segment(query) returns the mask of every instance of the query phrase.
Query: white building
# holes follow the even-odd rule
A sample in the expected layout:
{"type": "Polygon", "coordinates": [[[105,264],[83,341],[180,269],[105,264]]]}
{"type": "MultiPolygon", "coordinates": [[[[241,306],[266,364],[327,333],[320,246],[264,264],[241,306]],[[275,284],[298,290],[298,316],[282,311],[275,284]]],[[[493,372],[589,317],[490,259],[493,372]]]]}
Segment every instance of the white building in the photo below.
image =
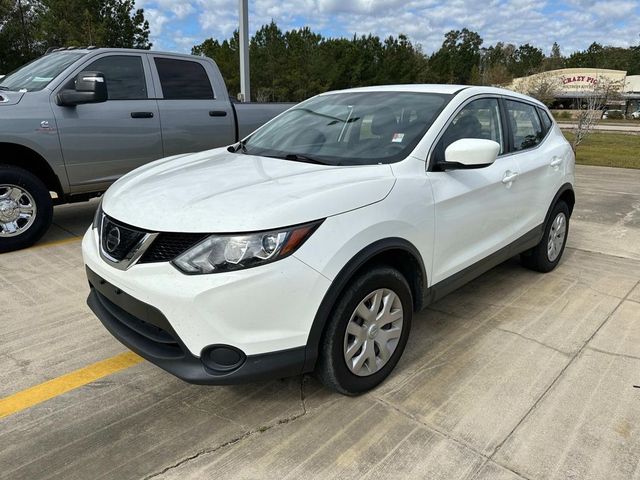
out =
{"type": "Polygon", "coordinates": [[[559,108],[579,108],[584,103],[584,98],[594,93],[601,84],[606,83],[619,89],[620,93],[619,99],[611,101],[609,106],[622,109],[630,112],[640,109],[640,75],[627,76],[627,71],[590,68],[569,68],[545,72],[515,79],[509,88],[523,92],[529,91],[542,82],[553,85],[556,100],[553,106],[559,108]]]}

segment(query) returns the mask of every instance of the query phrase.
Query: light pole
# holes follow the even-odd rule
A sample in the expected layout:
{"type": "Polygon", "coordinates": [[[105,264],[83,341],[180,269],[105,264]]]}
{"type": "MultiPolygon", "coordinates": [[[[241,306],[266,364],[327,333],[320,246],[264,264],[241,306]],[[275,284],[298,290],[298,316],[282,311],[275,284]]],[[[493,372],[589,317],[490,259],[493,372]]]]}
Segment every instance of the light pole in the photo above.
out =
{"type": "Polygon", "coordinates": [[[248,0],[239,0],[239,39],[240,61],[240,86],[241,90],[240,95],[240,100],[243,102],[251,102],[250,87],[249,47],[249,41],[248,6],[248,0]]]}

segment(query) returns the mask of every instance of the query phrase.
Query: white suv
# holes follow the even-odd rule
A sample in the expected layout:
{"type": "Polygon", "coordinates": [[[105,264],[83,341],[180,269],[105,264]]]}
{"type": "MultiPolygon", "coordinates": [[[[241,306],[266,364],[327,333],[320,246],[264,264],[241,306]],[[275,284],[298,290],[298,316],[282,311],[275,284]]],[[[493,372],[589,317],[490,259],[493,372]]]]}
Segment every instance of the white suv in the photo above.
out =
{"type": "Polygon", "coordinates": [[[574,154],[544,105],[531,98],[501,89],[444,85],[409,85],[363,88],[322,94],[295,106],[232,147],[158,160],[123,177],[109,189],[82,244],[91,290],[88,303],[107,329],[125,345],[160,367],[191,383],[226,384],[315,371],[325,384],[348,395],[364,392],[380,383],[396,365],[406,345],[413,313],[510,257],[520,254],[523,265],[544,273],[558,265],[567,237],[569,220],[574,204],[574,154]]]}

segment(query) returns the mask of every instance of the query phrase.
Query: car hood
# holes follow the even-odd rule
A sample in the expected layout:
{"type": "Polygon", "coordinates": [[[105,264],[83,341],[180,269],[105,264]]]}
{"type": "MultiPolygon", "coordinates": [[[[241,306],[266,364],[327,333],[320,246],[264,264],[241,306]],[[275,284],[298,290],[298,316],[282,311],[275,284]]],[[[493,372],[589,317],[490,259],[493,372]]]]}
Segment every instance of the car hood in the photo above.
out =
{"type": "Polygon", "coordinates": [[[19,92],[0,90],[0,107],[14,105],[18,103],[22,98],[24,96],[24,92],[19,92]]]}
{"type": "Polygon", "coordinates": [[[380,201],[390,192],[395,182],[390,165],[351,166],[326,166],[250,155],[230,153],[224,148],[194,154],[172,157],[154,162],[130,173],[118,180],[106,193],[103,200],[103,208],[106,214],[125,223],[152,231],[220,233],[255,231],[294,225],[338,214],[380,201]]]}

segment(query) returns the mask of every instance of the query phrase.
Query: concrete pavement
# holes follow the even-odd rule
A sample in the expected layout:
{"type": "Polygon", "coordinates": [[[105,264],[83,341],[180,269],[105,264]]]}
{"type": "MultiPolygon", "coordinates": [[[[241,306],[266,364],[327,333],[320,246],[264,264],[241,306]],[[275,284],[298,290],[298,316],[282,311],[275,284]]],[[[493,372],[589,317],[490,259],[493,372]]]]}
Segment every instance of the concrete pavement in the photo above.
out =
{"type": "MultiPolygon", "coordinates": [[[[534,479],[640,479],[640,387],[640,341],[640,171],[578,166],[577,204],[572,219],[568,248],[560,267],[545,276],[521,268],[515,259],[501,265],[417,315],[406,352],[391,378],[376,390],[359,398],[348,398],[326,391],[310,376],[232,387],[204,387],[188,385],[145,362],[109,375],[0,420],[0,479],[72,478],[85,479],[194,478],[404,478],[499,480],[534,479]]],[[[91,221],[96,202],[56,208],[55,227],[37,247],[0,256],[0,346],[0,398],[122,353],[125,349],[108,334],[83,303],[88,292],[77,238],[91,221]]]]}

